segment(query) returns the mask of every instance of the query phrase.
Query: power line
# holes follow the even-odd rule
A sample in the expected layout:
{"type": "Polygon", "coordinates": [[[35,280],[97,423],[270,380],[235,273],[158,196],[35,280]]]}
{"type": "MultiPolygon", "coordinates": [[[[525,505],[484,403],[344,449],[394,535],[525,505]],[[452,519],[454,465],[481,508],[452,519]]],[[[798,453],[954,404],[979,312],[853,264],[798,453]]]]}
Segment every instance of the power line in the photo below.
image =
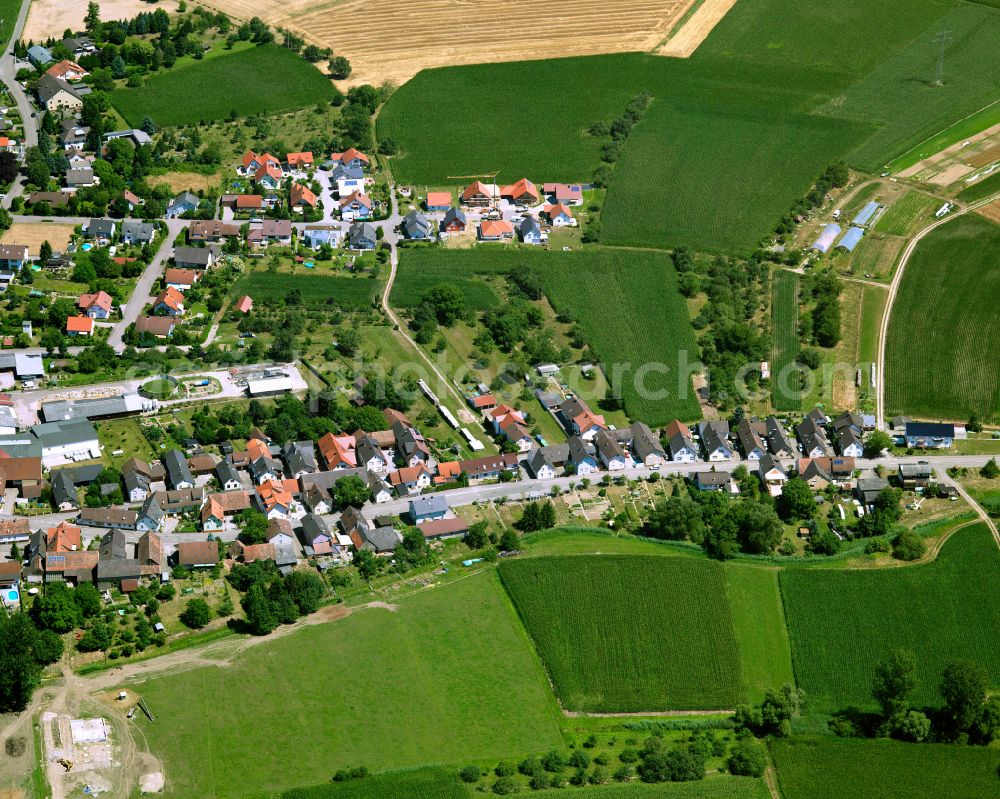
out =
{"type": "Polygon", "coordinates": [[[950,31],[941,31],[934,37],[933,42],[939,45],[938,55],[935,76],[932,86],[939,87],[944,85],[944,67],[945,53],[947,44],[951,39],[951,35],[950,31]]]}

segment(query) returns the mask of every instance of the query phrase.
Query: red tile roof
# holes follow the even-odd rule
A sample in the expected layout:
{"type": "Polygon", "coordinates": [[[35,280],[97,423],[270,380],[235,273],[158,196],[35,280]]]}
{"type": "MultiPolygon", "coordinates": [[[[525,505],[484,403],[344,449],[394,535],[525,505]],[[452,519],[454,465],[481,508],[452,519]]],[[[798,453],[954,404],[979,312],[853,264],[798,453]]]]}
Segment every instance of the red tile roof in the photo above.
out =
{"type": "Polygon", "coordinates": [[[241,313],[248,313],[253,307],[253,299],[247,295],[244,295],[239,298],[233,306],[235,310],[241,313]]]}
{"type": "Polygon", "coordinates": [[[76,316],[74,317],[68,317],[66,323],[66,331],[70,333],[81,333],[92,334],[94,326],[94,319],[84,316],[76,316]]]}
{"type": "Polygon", "coordinates": [[[110,312],[112,307],[113,299],[109,294],[103,291],[99,291],[93,294],[87,293],[81,294],[77,304],[80,309],[85,311],[95,306],[110,312]]]}

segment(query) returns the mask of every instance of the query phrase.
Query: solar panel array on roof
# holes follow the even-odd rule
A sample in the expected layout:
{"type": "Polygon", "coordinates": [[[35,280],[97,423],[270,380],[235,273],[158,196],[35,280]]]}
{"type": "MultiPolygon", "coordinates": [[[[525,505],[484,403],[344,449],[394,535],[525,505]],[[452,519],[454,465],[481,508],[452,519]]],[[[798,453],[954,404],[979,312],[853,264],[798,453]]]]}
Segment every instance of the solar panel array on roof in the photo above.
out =
{"type": "Polygon", "coordinates": [[[879,203],[875,201],[869,201],[861,210],[852,221],[851,225],[864,226],[872,219],[879,209],[880,207],[879,203]]]}
{"type": "Polygon", "coordinates": [[[835,223],[830,223],[825,227],[816,241],[812,246],[812,249],[824,253],[828,252],[841,232],[842,228],[835,223]]]}
{"type": "Polygon", "coordinates": [[[837,248],[844,249],[849,252],[853,252],[854,249],[861,240],[864,233],[864,229],[856,226],[851,226],[848,231],[843,237],[837,245],[837,248]]]}

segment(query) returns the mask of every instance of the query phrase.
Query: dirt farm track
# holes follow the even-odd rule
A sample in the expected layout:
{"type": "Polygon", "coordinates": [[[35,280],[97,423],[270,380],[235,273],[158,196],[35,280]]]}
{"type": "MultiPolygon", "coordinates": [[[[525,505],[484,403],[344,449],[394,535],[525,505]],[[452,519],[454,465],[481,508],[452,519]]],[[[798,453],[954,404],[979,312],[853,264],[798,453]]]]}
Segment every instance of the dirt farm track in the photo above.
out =
{"type": "MultiPolygon", "coordinates": [[[[350,59],[354,71],[349,82],[378,84],[388,80],[400,85],[422,69],[439,66],[619,52],[652,50],[664,41],[695,0],[636,0],[612,9],[602,0],[580,0],[570,5],[552,0],[301,0],[211,0],[205,4],[241,18],[257,15],[276,27],[287,28],[350,59]]],[[[705,5],[713,5],[719,0],[706,0],[705,5]]]]}

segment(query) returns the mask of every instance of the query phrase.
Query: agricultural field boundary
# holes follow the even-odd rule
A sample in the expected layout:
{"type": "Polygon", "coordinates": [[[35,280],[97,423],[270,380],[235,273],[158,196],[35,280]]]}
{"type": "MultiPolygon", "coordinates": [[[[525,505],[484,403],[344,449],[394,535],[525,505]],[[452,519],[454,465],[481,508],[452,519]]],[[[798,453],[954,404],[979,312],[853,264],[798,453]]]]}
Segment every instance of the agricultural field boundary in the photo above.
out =
{"type": "Polygon", "coordinates": [[[737,0],[702,0],[699,4],[687,13],[691,15],[680,21],[680,27],[666,41],[653,51],[655,55],[683,58],[690,57],[710,34],[716,26],[737,2],[737,0]]]}

